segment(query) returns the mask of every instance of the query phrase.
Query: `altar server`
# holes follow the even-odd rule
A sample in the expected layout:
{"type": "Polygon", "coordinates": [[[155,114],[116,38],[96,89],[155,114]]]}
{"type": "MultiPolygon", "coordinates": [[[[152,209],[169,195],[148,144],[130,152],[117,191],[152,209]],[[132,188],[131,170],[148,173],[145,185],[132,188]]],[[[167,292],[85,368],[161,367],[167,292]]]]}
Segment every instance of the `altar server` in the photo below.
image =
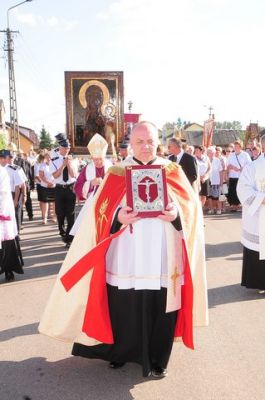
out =
{"type": "Polygon", "coordinates": [[[240,176],[237,187],[237,193],[243,208],[242,215],[242,236],[241,241],[243,245],[243,263],[242,278],[241,285],[249,288],[258,289],[264,292],[265,288],[265,202],[265,134],[261,139],[261,143],[263,151],[259,158],[255,160],[251,163],[245,166],[240,176]]]}
{"type": "MultiPolygon", "coordinates": [[[[6,168],[0,165],[0,274],[5,272],[5,278],[7,282],[14,280],[14,273],[23,274],[23,261],[19,243],[18,236],[14,205],[12,198],[10,183],[9,177],[6,168]]],[[[0,154],[0,158],[5,157],[5,150],[1,150],[0,154]]]]}

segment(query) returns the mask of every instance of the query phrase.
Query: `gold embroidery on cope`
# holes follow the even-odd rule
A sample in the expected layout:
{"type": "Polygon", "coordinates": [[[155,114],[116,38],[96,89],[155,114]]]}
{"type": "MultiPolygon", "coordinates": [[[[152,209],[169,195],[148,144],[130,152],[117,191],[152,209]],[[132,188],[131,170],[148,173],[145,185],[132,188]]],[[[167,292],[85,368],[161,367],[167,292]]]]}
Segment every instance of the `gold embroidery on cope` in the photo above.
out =
{"type": "Polygon", "coordinates": [[[169,174],[173,171],[179,168],[179,165],[175,163],[171,162],[171,163],[165,166],[166,172],[168,174],[169,174]]]}
{"type": "Polygon", "coordinates": [[[260,180],[259,178],[259,182],[260,190],[261,192],[265,192],[265,178],[261,178],[260,180]]]}
{"type": "Polygon", "coordinates": [[[99,208],[99,214],[98,218],[97,223],[99,230],[98,230],[100,235],[102,232],[102,228],[103,222],[107,222],[108,220],[106,216],[106,211],[109,204],[109,200],[107,197],[101,204],[99,208]]]}
{"type": "Polygon", "coordinates": [[[175,267],[174,272],[175,273],[171,275],[171,278],[173,282],[173,288],[174,296],[176,296],[176,283],[179,278],[182,275],[180,274],[179,273],[177,267],[175,267]]]}

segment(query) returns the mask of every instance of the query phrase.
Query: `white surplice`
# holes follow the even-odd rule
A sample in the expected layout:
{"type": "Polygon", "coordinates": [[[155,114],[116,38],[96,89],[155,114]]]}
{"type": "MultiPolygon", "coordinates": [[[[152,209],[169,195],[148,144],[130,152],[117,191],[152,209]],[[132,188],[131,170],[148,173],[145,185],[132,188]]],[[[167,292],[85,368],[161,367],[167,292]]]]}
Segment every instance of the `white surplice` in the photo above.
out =
{"type": "MultiPolygon", "coordinates": [[[[89,193],[90,185],[92,180],[96,178],[96,168],[93,162],[86,166],[86,181],[83,186],[82,193],[83,197],[87,199],[89,195],[94,195],[94,192],[89,193]]],[[[106,173],[109,168],[113,165],[111,161],[107,159],[105,159],[104,162],[104,174],[106,173]]]]}
{"type": "Polygon", "coordinates": [[[265,155],[263,152],[258,159],[245,166],[240,176],[237,187],[237,193],[243,207],[242,218],[242,234],[241,243],[247,248],[258,252],[261,260],[265,259],[265,205],[262,203],[265,198],[265,155]]]}
{"type": "MultiPolygon", "coordinates": [[[[106,257],[106,270],[107,274],[106,278],[108,283],[121,289],[129,289],[133,288],[137,290],[144,289],[149,289],[158,290],[162,287],[168,287],[168,272],[167,268],[168,262],[167,256],[166,225],[177,235],[182,235],[176,231],[172,224],[167,224],[159,218],[145,218],[133,223],[132,232],[128,226],[124,233],[112,241],[108,250],[106,257]]],[[[170,164],[169,160],[161,158],[156,158],[152,165],[170,164]]],[[[121,165],[139,165],[131,156],[121,165]]],[[[179,273],[183,274],[183,267],[182,262],[179,262],[179,273]]],[[[183,276],[180,280],[180,285],[184,283],[183,276]]],[[[180,245],[179,251],[182,257],[180,245]]]]}
{"type": "MultiPolygon", "coordinates": [[[[86,168],[86,181],[83,186],[82,193],[83,197],[87,199],[86,200],[79,213],[72,228],[71,227],[70,235],[75,235],[83,219],[87,215],[87,211],[96,192],[97,191],[92,191],[89,193],[90,184],[92,180],[96,178],[96,168],[93,162],[92,163],[87,165],[86,168]]],[[[113,165],[110,161],[106,159],[104,163],[104,174],[106,174],[107,170],[113,165]]]]}
{"type": "Polygon", "coordinates": [[[10,240],[14,239],[17,235],[17,227],[15,218],[15,214],[14,205],[12,197],[11,192],[10,182],[8,173],[5,167],[0,166],[0,218],[1,216],[0,223],[0,248],[2,248],[2,242],[6,240],[10,240]],[[9,220],[5,219],[9,216],[9,220]]]}

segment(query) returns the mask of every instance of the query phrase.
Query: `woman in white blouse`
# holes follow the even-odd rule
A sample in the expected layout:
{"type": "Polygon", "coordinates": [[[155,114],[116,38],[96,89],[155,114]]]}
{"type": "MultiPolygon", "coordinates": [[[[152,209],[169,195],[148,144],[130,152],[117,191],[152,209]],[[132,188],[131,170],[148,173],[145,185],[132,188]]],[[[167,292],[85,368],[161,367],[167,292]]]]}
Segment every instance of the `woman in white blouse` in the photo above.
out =
{"type": "Polygon", "coordinates": [[[200,177],[200,191],[199,193],[201,202],[203,207],[205,206],[206,200],[209,195],[209,177],[211,170],[211,165],[210,161],[208,157],[203,151],[203,147],[201,146],[195,146],[195,150],[194,152],[197,163],[198,169],[198,173],[200,177]]]}
{"type": "Polygon", "coordinates": [[[54,223],[56,220],[54,211],[55,197],[55,189],[54,191],[55,186],[54,179],[49,167],[50,160],[50,156],[47,152],[44,156],[44,161],[39,167],[39,177],[41,182],[40,193],[40,204],[42,215],[42,223],[45,224],[47,223],[47,218],[51,219],[54,223]]]}

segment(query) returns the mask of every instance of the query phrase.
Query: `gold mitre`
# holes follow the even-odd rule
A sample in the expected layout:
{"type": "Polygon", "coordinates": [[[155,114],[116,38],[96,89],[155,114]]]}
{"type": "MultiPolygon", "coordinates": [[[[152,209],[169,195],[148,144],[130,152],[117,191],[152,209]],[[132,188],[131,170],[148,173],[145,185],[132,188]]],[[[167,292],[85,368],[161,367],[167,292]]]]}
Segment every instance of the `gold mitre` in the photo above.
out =
{"type": "Polygon", "coordinates": [[[91,157],[95,158],[100,157],[105,157],[108,148],[108,144],[107,142],[100,134],[96,133],[97,134],[94,134],[92,138],[89,142],[87,146],[88,149],[91,155],[91,157]]]}

